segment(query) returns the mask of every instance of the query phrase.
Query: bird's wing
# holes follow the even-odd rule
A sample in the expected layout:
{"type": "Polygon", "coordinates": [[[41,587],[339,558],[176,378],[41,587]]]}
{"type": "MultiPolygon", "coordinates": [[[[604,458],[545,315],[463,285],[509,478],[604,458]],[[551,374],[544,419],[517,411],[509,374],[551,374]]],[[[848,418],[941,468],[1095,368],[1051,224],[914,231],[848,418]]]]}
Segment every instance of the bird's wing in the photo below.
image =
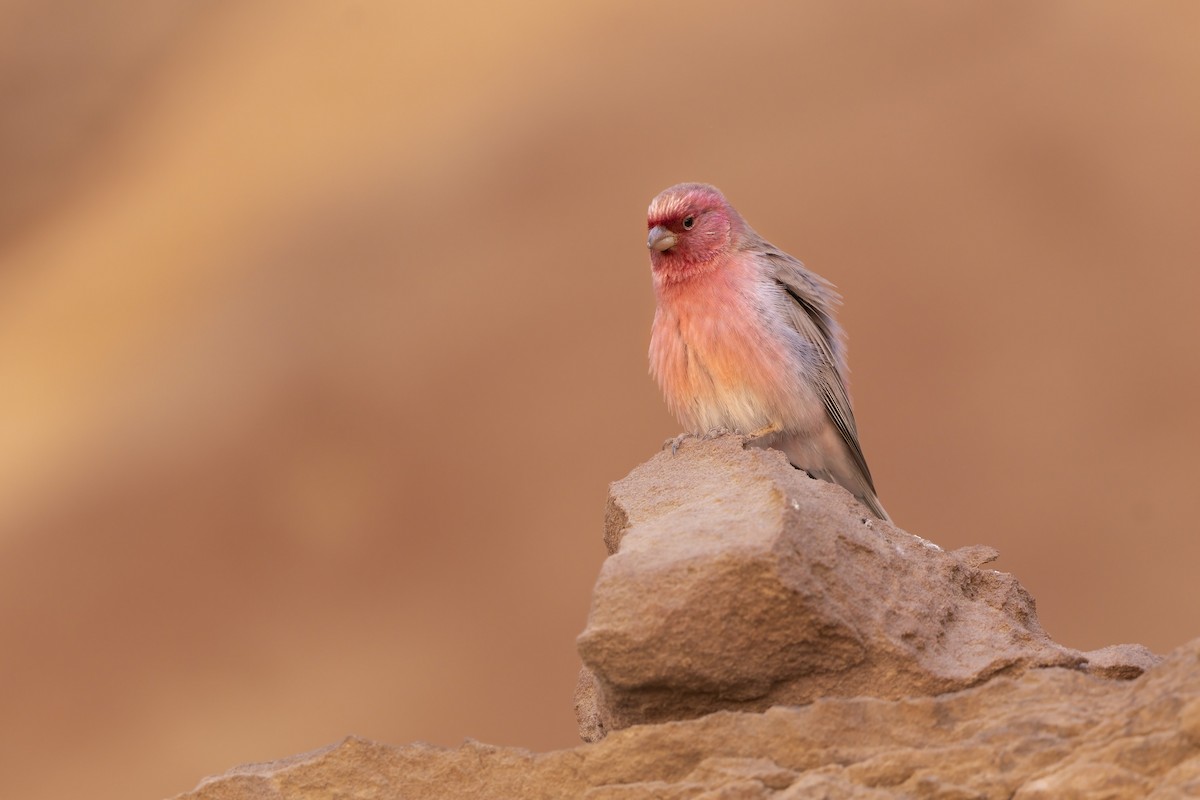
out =
{"type": "Polygon", "coordinates": [[[773,277],[788,299],[784,304],[789,321],[805,340],[815,345],[819,357],[818,374],[822,398],[828,415],[842,438],[852,459],[873,493],[874,484],[859,442],[852,407],[844,378],[845,362],[843,345],[840,339],[840,331],[832,315],[832,309],[840,299],[832,285],[805,269],[799,261],[777,249],[767,246],[764,255],[773,267],[773,277]]]}

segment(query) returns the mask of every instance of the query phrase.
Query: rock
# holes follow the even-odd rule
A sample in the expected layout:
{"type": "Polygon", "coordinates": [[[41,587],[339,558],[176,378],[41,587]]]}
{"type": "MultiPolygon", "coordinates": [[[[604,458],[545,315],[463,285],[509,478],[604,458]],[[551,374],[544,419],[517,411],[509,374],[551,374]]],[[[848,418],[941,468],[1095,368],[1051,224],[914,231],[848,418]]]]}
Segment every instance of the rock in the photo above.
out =
{"type": "Polygon", "coordinates": [[[744,448],[740,437],[686,443],[677,455],[660,454],[612,486],[604,537],[609,548],[579,647],[584,663],[575,697],[581,736],[592,744],[541,754],[469,741],[454,750],[422,744],[395,747],[355,738],[283,761],[240,767],[204,782],[176,800],[321,800],[337,798],[587,798],[594,800],[737,798],[1115,798],[1200,796],[1200,638],[1163,660],[1138,645],[1119,645],[1084,654],[1053,643],[1039,627],[1032,599],[1012,576],[985,568],[998,554],[984,545],[947,551],[873,518],[839,486],[809,479],[775,452],[744,448]]]}
{"type": "Polygon", "coordinates": [[[1108,678],[1129,680],[1140,676],[1143,672],[1161,661],[1161,657],[1154,654],[1142,645],[1130,644],[1120,644],[1086,652],[1087,668],[1091,673],[1108,678]]]}
{"type": "Polygon", "coordinates": [[[575,692],[575,712],[581,739],[586,742],[595,742],[603,738],[607,733],[599,711],[596,682],[594,674],[584,666],[580,671],[575,692]]]}
{"type": "MultiPolygon", "coordinates": [[[[610,553],[596,583],[589,620],[577,643],[586,670],[579,683],[592,699],[577,702],[584,741],[633,725],[682,719],[722,710],[764,710],[778,704],[801,704],[828,697],[898,698],[958,691],[997,676],[1053,667],[1088,669],[1090,656],[1054,643],[1038,624],[1033,599],[1011,575],[980,567],[998,557],[993,548],[978,546],[947,553],[931,543],[874,518],[840,486],[808,478],[777,451],[745,447],[742,437],[724,436],[709,441],[687,441],[676,454],[662,452],[611,487],[604,538],[610,553]]],[[[1142,647],[1122,646],[1092,654],[1099,676],[1134,678],[1157,659],[1142,647]]]]}
{"type": "Polygon", "coordinates": [[[1171,798],[1200,795],[1200,639],[1183,646],[1135,681],[1114,681],[1069,668],[1032,669],[997,677],[978,686],[941,695],[889,700],[869,697],[822,699],[804,706],[779,706],[760,713],[723,711],[692,720],[637,726],[611,733],[600,743],[541,754],[468,742],[454,750],[419,744],[395,747],[352,738],[319,751],[272,763],[240,767],[204,782],[175,800],[327,800],[347,798],[585,798],[592,800],[643,800],[669,798],[876,798],[913,797],[960,798],[1171,798]]]}

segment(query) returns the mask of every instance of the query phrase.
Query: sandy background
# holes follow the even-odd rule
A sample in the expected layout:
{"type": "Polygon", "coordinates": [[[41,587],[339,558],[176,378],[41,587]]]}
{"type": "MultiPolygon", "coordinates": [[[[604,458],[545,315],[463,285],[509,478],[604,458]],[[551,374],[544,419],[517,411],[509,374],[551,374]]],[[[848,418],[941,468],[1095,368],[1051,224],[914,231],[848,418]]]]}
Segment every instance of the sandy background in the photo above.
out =
{"type": "Polygon", "coordinates": [[[234,764],[308,750],[354,733],[391,742],[480,740],[546,749],[573,745],[574,646],[600,560],[605,489],[677,431],[645,370],[652,300],[644,242],[644,208],[657,190],[682,179],[719,184],[758,230],[841,286],[862,441],[886,506],[899,524],[947,547],[988,542],[1036,597],[1048,632],[1075,648],[1138,640],[1162,652],[1200,634],[1197,524],[1200,249],[1200,4],[848,2],[729,4],[555,3],[214,2],[7,0],[0,5],[0,797],[164,798],[234,764]]]}

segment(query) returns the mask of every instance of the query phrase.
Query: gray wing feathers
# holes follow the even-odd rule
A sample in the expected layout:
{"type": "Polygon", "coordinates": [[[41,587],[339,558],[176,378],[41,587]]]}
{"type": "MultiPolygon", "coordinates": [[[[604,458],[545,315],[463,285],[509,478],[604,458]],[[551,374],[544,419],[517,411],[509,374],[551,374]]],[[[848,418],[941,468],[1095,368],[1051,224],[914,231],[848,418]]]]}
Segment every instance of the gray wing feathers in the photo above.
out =
{"type": "Polygon", "coordinates": [[[840,330],[832,316],[832,308],[840,299],[831,285],[804,269],[802,264],[786,254],[767,246],[764,254],[775,267],[774,278],[792,302],[786,304],[790,322],[803,337],[817,347],[821,362],[819,373],[821,393],[826,412],[845,445],[852,463],[859,473],[852,482],[862,487],[848,486],[879,518],[887,520],[888,516],[877,500],[872,477],[859,443],[856,425],[844,375],[846,367],[844,346],[840,338],[840,330]]]}

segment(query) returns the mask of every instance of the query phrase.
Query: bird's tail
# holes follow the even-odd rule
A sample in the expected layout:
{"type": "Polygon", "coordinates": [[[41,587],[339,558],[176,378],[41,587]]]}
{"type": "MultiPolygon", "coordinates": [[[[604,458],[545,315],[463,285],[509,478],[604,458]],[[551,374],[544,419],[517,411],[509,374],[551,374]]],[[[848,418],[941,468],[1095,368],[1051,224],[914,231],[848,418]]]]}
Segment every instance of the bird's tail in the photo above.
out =
{"type": "Polygon", "coordinates": [[[815,437],[783,436],[771,446],[784,452],[795,467],[803,470],[813,477],[840,485],[857,498],[873,515],[882,520],[892,522],[877,496],[869,471],[864,463],[860,466],[853,458],[840,440],[834,436],[819,436],[815,437]]]}
{"type": "Polygon", "coordinates": [[[875,516],[884,521],[891,522],[890,517],[882,506],[877,496],[874,491],[870,490],[861,495],[855,495],[875,516]]]}
{"type": "Polygon", "coordinates": [[[846,489],[880,520],[891,522],[890,517],[880,502],[873,488],[865,483],[855,469],[854,474],[839,474],[826,470],[805,470],[815,478],[819,478],[839,485],[846,489]]]}

